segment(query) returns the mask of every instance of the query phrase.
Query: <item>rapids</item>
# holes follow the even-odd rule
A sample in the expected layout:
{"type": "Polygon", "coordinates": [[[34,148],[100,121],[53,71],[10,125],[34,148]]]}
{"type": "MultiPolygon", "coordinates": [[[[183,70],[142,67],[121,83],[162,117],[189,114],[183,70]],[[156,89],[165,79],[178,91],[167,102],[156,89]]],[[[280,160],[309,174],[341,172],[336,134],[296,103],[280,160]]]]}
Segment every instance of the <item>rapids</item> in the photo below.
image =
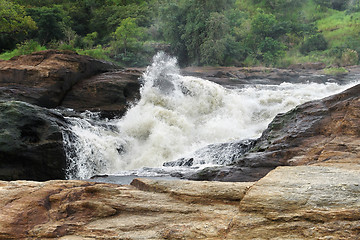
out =
{"type": "MultiPolygon", "coordinates": [[[[142,78],[141,98],[129,108],[125,116],[120,119],[105,120],[98,117],[96,113],[86,112],[80,117],[66,117],[71,124],[64,134],[64,140],[68,161],[67,178],[72,179],[87,179],[94,175],[101,174],[130,175],[146,175],[157,174],[147,168],[163,169],[163,163],[185,157],[193,152],[210,144],[258,138],[276,114],[287,111],[304,102],[325,97],[342,91],[356,84],[356,82],[350,82],[346,84],[328,83],[323,84],[306,82],[299,84],[294,84],[289,82],[278,85],[248,85],[233,89],[226,88],[215,83],[199,78],[181,75],[175,58],[170,57],[163,53],[158,53],[154,58],[152,65],[148,67],[142,78]]],[[[210,160],[200,164],[210,165],[215,163],[210,160]]]]}

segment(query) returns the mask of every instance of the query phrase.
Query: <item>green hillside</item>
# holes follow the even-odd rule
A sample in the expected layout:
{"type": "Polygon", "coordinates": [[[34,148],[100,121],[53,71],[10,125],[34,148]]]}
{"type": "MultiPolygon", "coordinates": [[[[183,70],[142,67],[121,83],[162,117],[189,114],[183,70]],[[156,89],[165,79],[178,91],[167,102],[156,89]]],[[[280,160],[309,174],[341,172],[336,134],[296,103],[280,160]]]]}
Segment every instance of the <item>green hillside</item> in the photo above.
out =
{"type": "Polygon", "coordinates": [[[63,0],[0,0],[0,59],[7,59],[17,55],[50,48],[74,50],[79,53],[116,62],[124,66],[146,66],[157,51],[164,50],[178,57],[180,65],[263,66],[286,67],[292,64],[323,61],[327,66],[347,66],[359,63],[360,43],[360,0],[197,0],[85,0],[81,1],[63,0]]]}

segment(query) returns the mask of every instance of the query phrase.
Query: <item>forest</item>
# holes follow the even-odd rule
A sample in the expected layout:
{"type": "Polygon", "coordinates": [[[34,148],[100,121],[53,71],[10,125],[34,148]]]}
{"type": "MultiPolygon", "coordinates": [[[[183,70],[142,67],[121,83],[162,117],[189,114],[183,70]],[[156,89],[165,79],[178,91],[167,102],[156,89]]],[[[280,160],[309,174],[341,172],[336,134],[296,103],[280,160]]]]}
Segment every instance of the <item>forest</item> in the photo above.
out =
{"type": "Polygon", "coordinates": [[[70,50],[97,58],[115,62],[121,66],[145,67],[157,51],[165,51],[177,57],[181,66],[258,66],[287,67],[293,64],[309,62],[324,62],[327,66],[340,67],[358,64],[360,51],[360,0],[0,0],[0,59],[7,60],[14,56],[47,49],[70,50]]]}

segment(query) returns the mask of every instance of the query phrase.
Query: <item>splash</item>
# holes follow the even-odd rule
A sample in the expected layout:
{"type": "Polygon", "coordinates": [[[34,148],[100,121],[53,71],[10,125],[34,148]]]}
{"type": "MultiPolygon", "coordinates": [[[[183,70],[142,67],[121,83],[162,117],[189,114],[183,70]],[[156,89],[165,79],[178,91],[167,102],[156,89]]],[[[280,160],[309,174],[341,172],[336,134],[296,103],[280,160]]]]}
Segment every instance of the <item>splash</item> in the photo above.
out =
{"type": "MultiPolygon", "coordinates": [[[[148,67],[142,78],[141,99],[131,107],[123,118],[111,120],[102,120],[91,114],[86,114],[79,118],[67,118],[71,123],[71,127],[64,136],[69,164],[68,171],[68,178],[78,178],[85,179],[97,174],[122,174],[126,171],[148,167],[161,167],[163,163],[178,159],[210,144],[258,138],[277,113],[285,112],[298,105],[310,100],[322,98],[341,91],[356,83],[340,86],[334,83],[320,84],[315,83],[299,84],[284,83],[276,86],[252,85],[239,89],[227,89],[215,83],[199,78],[181,75],[175,58],[171,58],[163,53],[159,53],[154,58],[152,65],[148,67]]],[[[215,160],[210,159],[205,164],[216,164],[215,160]]]]}

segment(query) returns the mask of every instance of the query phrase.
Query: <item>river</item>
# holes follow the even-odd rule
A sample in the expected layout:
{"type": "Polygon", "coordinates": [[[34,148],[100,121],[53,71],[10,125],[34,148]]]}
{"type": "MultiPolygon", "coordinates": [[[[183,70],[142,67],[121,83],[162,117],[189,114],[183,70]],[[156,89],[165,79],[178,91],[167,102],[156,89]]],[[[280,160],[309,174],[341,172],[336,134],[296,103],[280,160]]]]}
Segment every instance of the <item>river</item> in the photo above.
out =
{"type": "MultiPolygon", "coordinates": [[[[276,114],[287,111],[302,103],[335,94],[357,84],[358,81],[348,81],[341,84],[331,81],[323,83],[308,82],[305,78],[302,83],[291,83],[291,79],[280,84],[250,84],[226,87],[207,80],[191,76],[185,76],[181,75],[176,59],[161,52],[154,57],[152,65],[148,67],[142,78],[141,98],[131,106],[125,115],[119,119],[100,119],[96,113],[86,112],[80,117],[66,117],[71,124],[64,134],[64,140],[68,160],[67,179],[88,179],[95,175],[108,175],[109,179],[117,176],[122,179],[136,176],[159,177],[167,177],[176,168],[172,167],[163,167],[163,163],[193,155],[195,151],[215,143],[221,143],[258,138],[267,127],[276,114]]],[[[210,157],[202,156],[201,161],[196,160],[191,168],[181,168],[182,171],[189,171],[211,165],[226,164],[226,161],[215,161],[210,157]]]]}

